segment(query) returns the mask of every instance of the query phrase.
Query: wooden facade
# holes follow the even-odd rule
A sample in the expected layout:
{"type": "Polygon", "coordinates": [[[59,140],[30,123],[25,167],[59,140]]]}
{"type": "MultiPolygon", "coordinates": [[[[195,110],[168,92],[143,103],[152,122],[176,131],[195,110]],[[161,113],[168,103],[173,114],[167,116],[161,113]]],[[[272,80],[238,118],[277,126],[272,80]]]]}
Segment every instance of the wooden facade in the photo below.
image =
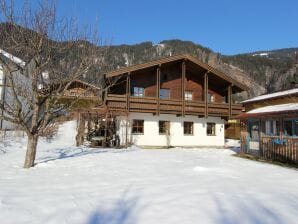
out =
{"type": "Polygon", "coordinates": [[[268,94],[261,97],[256,97],[256,101],[254,98],[244,103],[248,112],[239,116],[241,120],[241,151],[244,153],[253,154],[264,159],[268,160],[298,164],[298,98],[297,100],[298,92],[298,88],[297,88],[287,92],[284,91],[276,94],[268,94]]]}
{"type": "Polygon", "coordinates": [[[232,94],[246,90],[247,88],[230,77],[193,57],[189,55],[178,55],[142,64],[120,69],[106,74],[107,83],[112,84],[108,90],[106,100],[106,105],[110,110],[131,112],[152,113],[156,115],[163,114],[175,114],[178,116],[192,115],[202,117],[214,116],[228,119],[233,118],[241,114],[243,107],[239,104],[232,103],[232,94]]]}

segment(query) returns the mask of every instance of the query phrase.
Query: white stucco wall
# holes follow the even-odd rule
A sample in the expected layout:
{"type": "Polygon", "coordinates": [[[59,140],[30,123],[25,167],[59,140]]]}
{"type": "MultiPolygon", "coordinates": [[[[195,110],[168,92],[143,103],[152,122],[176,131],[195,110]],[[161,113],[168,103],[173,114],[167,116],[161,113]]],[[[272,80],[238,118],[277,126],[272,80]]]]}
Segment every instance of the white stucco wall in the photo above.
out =
{"type": "Polygon", "coordinates": [[[117,117],[117,134],[119,135],[122,146],[125,144],[126,136],[126,129],[128,130],[128,141],[136,145],[145,146],[167,146],[167,136],[159,134],[159,120],[170,121],[170,134],[169,138],[170,146],[224,146],[224,120],[218,117],[210,117],[207,119],[203,118],[199,118],[196,116],[192,116],[178,117],[175,115],[162,114],[158,116],[154,116],[153,114],[145,113],[130,113],[128,119],[125,117],[117,117]],[[144,120],[144,134],[131,134],[131,125],[133,119],[137,119],[144,120]],[[183,122],[186,121],[194,122],[193,129],[193,135],[184,135],[183,128],[183,122]],[[208,136],[206,132],[206,122],[211,122],[216,123],[216,136],[208,136]],[[128,127],[126,128],[126,123],[128,120],[128,127]]]}

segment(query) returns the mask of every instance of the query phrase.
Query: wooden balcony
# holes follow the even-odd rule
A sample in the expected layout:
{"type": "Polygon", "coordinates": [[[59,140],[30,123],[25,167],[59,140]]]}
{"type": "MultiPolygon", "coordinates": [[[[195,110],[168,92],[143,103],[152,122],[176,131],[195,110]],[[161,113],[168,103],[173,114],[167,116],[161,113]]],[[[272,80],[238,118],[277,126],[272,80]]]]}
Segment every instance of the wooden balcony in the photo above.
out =
{"type": "Polygon", "coordinates": [[[230,114],[231,114],[230,118],[233,118],[242,113],[243,107],[239,104],[231,104],[231,113],[230,112],[228,103],[208,103],[208,111],[205,110],[205,101],[185,101],[174,99],[158,99],[154,97],[136,97],[132,96],[128,97],[125,95],[117,95],[109,94],[107,100],[107,105],[111,110],[116,111],[142,112],[145,113],[170,114],[182,115],[183,114],[187,115],[204,116],[207,111],[208,116],[212,116],[223,117],[228,118],[230,114]]]}

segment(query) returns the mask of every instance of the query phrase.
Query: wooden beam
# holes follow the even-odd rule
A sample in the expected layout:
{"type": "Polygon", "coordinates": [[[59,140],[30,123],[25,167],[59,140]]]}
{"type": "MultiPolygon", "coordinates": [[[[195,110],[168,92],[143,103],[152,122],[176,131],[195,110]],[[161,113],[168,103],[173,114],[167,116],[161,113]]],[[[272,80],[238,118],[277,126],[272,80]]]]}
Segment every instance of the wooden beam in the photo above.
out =
{"type": "Polygon", "coordinates": [[[160,113],[160,65],[159,65],[156,70],[156,95],[157,109],[156,113],[157,117],[160,113]]]}
{"type": "Polygon", "coordinates": [[[208,87],[209,89],[208,84],[208,70],[204,75],[204,95],[205,111],[205,118],[208,118],[208,87]]]}
{"type": "Polygon", "coordinates": [[[130,79],[130,73],[128,73],[126,79],[126,109],[128,113],[130,109],[130,91],[131,87],[130,84],[131,86],[130,79]]]}
{"type": "Polygon", "coordinates": [[[181,82],[182,89],[181,87],[182,94],[181,92],[182,106],[182,115],[184,118],[185,114],[185,79],[186,73],[185,75],[186,71],[186,64],[184,60],[182,63],[181,82]]]}
{"type": "Polygon", "coordinates": [[[231,119],[232,117],[232,85],[229,85],[228,90],[228,106],[229,104],[228,111],[228,119],[231,119]]]}

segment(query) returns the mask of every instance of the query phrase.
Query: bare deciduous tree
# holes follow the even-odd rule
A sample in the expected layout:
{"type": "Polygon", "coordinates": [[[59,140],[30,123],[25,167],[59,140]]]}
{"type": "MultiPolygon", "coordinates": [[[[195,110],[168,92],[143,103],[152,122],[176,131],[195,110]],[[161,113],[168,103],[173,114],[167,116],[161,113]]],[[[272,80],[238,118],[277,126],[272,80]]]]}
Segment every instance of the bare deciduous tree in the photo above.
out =
{"type": "Polygon", "coordinates": [[[10,100],[1,103],[0,107],[3,111],[1,118],[12,123],[18,124],[26,133],[28,137],[27,151],[25,159],[24,168],[29,168],[34,166],[38,139],[42,132],[58,117],[65,113],[72,103],[61,100],[65,92],[71,83],[76,79],[84,77],[92,72],[96,72],[96,68],[100,66],[103,62],[102,56],[103,52],[102,48],[97,47],[98,43],[98,34],[93,30],[84,28],[82,33],[74,19],[64,19],[58,20],[56,13],[56,4],[52,1],[47,0],[40,2],[33,10],[30,5],[25,3],[21,10],[17,10],[12,1],[0,0],[0,19],[2,20],[0,25],[0,47],[11,54],[23,59],[25,63],[19,64],[4,57],[0,57],[0,63],[6,77],[6,84],[9,90],[10,100]]]}

